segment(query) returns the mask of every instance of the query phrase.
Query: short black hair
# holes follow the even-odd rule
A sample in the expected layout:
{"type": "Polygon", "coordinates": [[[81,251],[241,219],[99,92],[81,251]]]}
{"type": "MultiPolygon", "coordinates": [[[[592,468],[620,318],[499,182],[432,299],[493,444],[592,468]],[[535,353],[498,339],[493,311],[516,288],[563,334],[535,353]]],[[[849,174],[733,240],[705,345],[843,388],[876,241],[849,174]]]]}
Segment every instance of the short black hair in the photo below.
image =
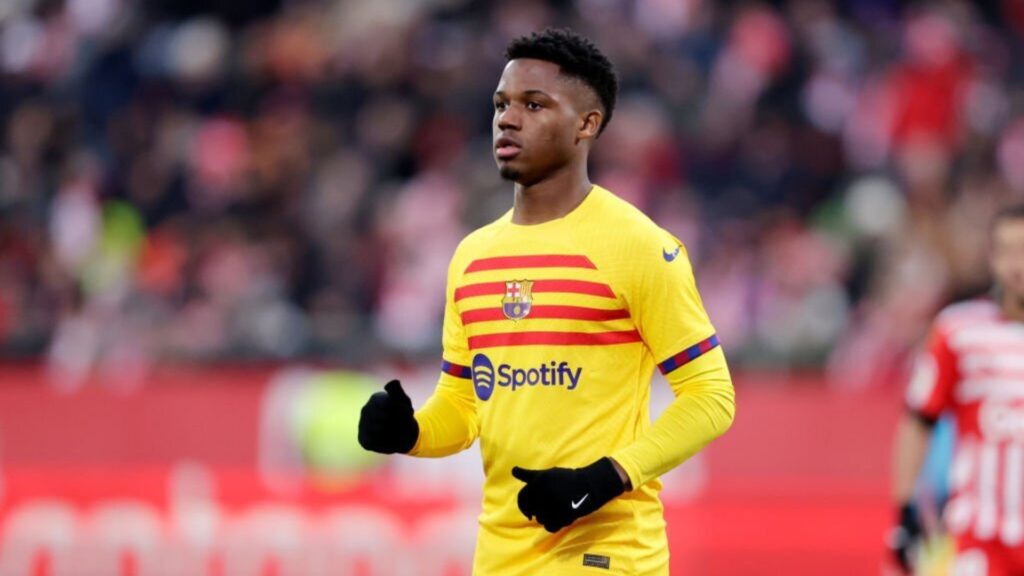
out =
{"type": "Polygon", "coordinates": [[[524,58],[541,60],[557,64],[564,75],[581,80],[594,91],[604,109],[604,116],[598,134],[602,132],[611,119],[616,101],[618,82],[614,69],[609,59],[587,38],[567,28],[550,28],[514,39],[507,46],[505,56],[507,61],[524,58]]]}
{"type": "Polygon", "coordinates": [[[997,211],[993,219],[993,226],[1007,220],[1013,220],[1024,219],[1024,203],[1016,203],[1003,206],[997,211]]]}

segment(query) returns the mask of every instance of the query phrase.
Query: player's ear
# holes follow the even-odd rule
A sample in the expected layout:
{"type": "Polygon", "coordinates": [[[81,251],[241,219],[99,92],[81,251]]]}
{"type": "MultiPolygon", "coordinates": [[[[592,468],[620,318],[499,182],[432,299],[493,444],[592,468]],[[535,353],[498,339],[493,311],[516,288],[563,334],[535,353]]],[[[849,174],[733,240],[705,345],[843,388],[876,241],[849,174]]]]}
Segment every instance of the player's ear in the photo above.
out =
{"type": "Polygon", "coordinates": [[[596,138],[600,130],[601,125],[603,121],[603,113],[598,109],[592,109],[584,114],[579,125],[577,140],[587,140],[596,138]]]}

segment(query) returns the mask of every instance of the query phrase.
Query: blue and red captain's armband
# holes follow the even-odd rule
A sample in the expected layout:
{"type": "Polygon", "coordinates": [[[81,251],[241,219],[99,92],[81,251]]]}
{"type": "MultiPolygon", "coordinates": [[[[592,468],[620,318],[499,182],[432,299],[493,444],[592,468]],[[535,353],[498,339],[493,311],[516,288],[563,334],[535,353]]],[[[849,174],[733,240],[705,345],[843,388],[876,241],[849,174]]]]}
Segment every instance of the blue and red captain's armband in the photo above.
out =
{"type": "Polygon", "coordinates": [[[442,363],[441,371],[446,374],[459,378],[468,379],[472,378],[472,371],[470,367],[457,364],[444,360],[442,363]]]}
{"type": "Polygon", "coordinates": [[[659,370],[666,375],[684,365],[689,363],[718,346],[720,343],[717,335],[714,334],[707,338],[669,358],[658,365],[659,370]]]}

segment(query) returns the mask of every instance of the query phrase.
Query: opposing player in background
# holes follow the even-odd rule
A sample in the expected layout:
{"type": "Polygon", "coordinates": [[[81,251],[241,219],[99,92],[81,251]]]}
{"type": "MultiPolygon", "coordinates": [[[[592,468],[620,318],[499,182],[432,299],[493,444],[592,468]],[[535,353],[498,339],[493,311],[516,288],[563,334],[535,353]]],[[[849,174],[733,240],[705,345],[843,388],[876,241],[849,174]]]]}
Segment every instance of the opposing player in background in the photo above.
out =
{"type": "Polygon", "coordinates": [[[937,419],[947,410],[954,415],[957,425],[957,438],[951,474],[951,498],[944,511],[945,526],[956,539],[956,555],[951,576],[1024,576],[1024,204],[1002,210],[995,218],[992,233],[991,267],[996,284],[993,298],[955,304],[942,311],[936,319],[926,348],[919,358],[906,397],[908,409],[898,428],[895,448],[894,493],[899,508],[898,523],[893,532],[891,546],[902,569],[909,571],[913,565],[912,551],[923,535],[922,523],[912,499],[915,482],[937,419]]]}
{"type": "Polygon", "coordinates": [[[361,415],[359,439],[367,450],[427,457],[446,456],[468,448],[479,438],[486,478],[473,573],[477,575],[606,574],[667,575],[668,553],[658,477],[684,461],[729,427],[734,416],[734,393],[725,359],[696,289],[691,266],[682,244],[629,204],[588,180],[587,154],[612,117],[618,84],[610,62],[590,41],[567,30],[548,30],[512,42],[505,53],[508,61],[493,97],[494,154],[502,178],[514,182],[514,208],[496,221],[472,233],[458,247],[449,266],[441,377],[434,393],[417,412],[396,380],[371,397],[361,415]],[[652,426],[648,412],[650,380],[655,365],[666,375],[676,398],[652,426]]]}

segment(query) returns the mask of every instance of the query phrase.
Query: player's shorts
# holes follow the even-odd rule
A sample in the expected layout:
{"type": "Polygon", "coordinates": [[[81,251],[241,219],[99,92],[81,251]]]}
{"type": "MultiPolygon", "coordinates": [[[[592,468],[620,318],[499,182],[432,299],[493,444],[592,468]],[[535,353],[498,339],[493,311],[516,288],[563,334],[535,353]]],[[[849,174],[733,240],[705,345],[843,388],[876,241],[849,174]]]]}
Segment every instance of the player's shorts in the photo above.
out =
{"type": "Polygon", "coordinates": [[[950,576],[1024,576],[1024,546],[1009,547],[997,541],[981,541],[966,535],[957,538],[956,554],[950,576]]]}

